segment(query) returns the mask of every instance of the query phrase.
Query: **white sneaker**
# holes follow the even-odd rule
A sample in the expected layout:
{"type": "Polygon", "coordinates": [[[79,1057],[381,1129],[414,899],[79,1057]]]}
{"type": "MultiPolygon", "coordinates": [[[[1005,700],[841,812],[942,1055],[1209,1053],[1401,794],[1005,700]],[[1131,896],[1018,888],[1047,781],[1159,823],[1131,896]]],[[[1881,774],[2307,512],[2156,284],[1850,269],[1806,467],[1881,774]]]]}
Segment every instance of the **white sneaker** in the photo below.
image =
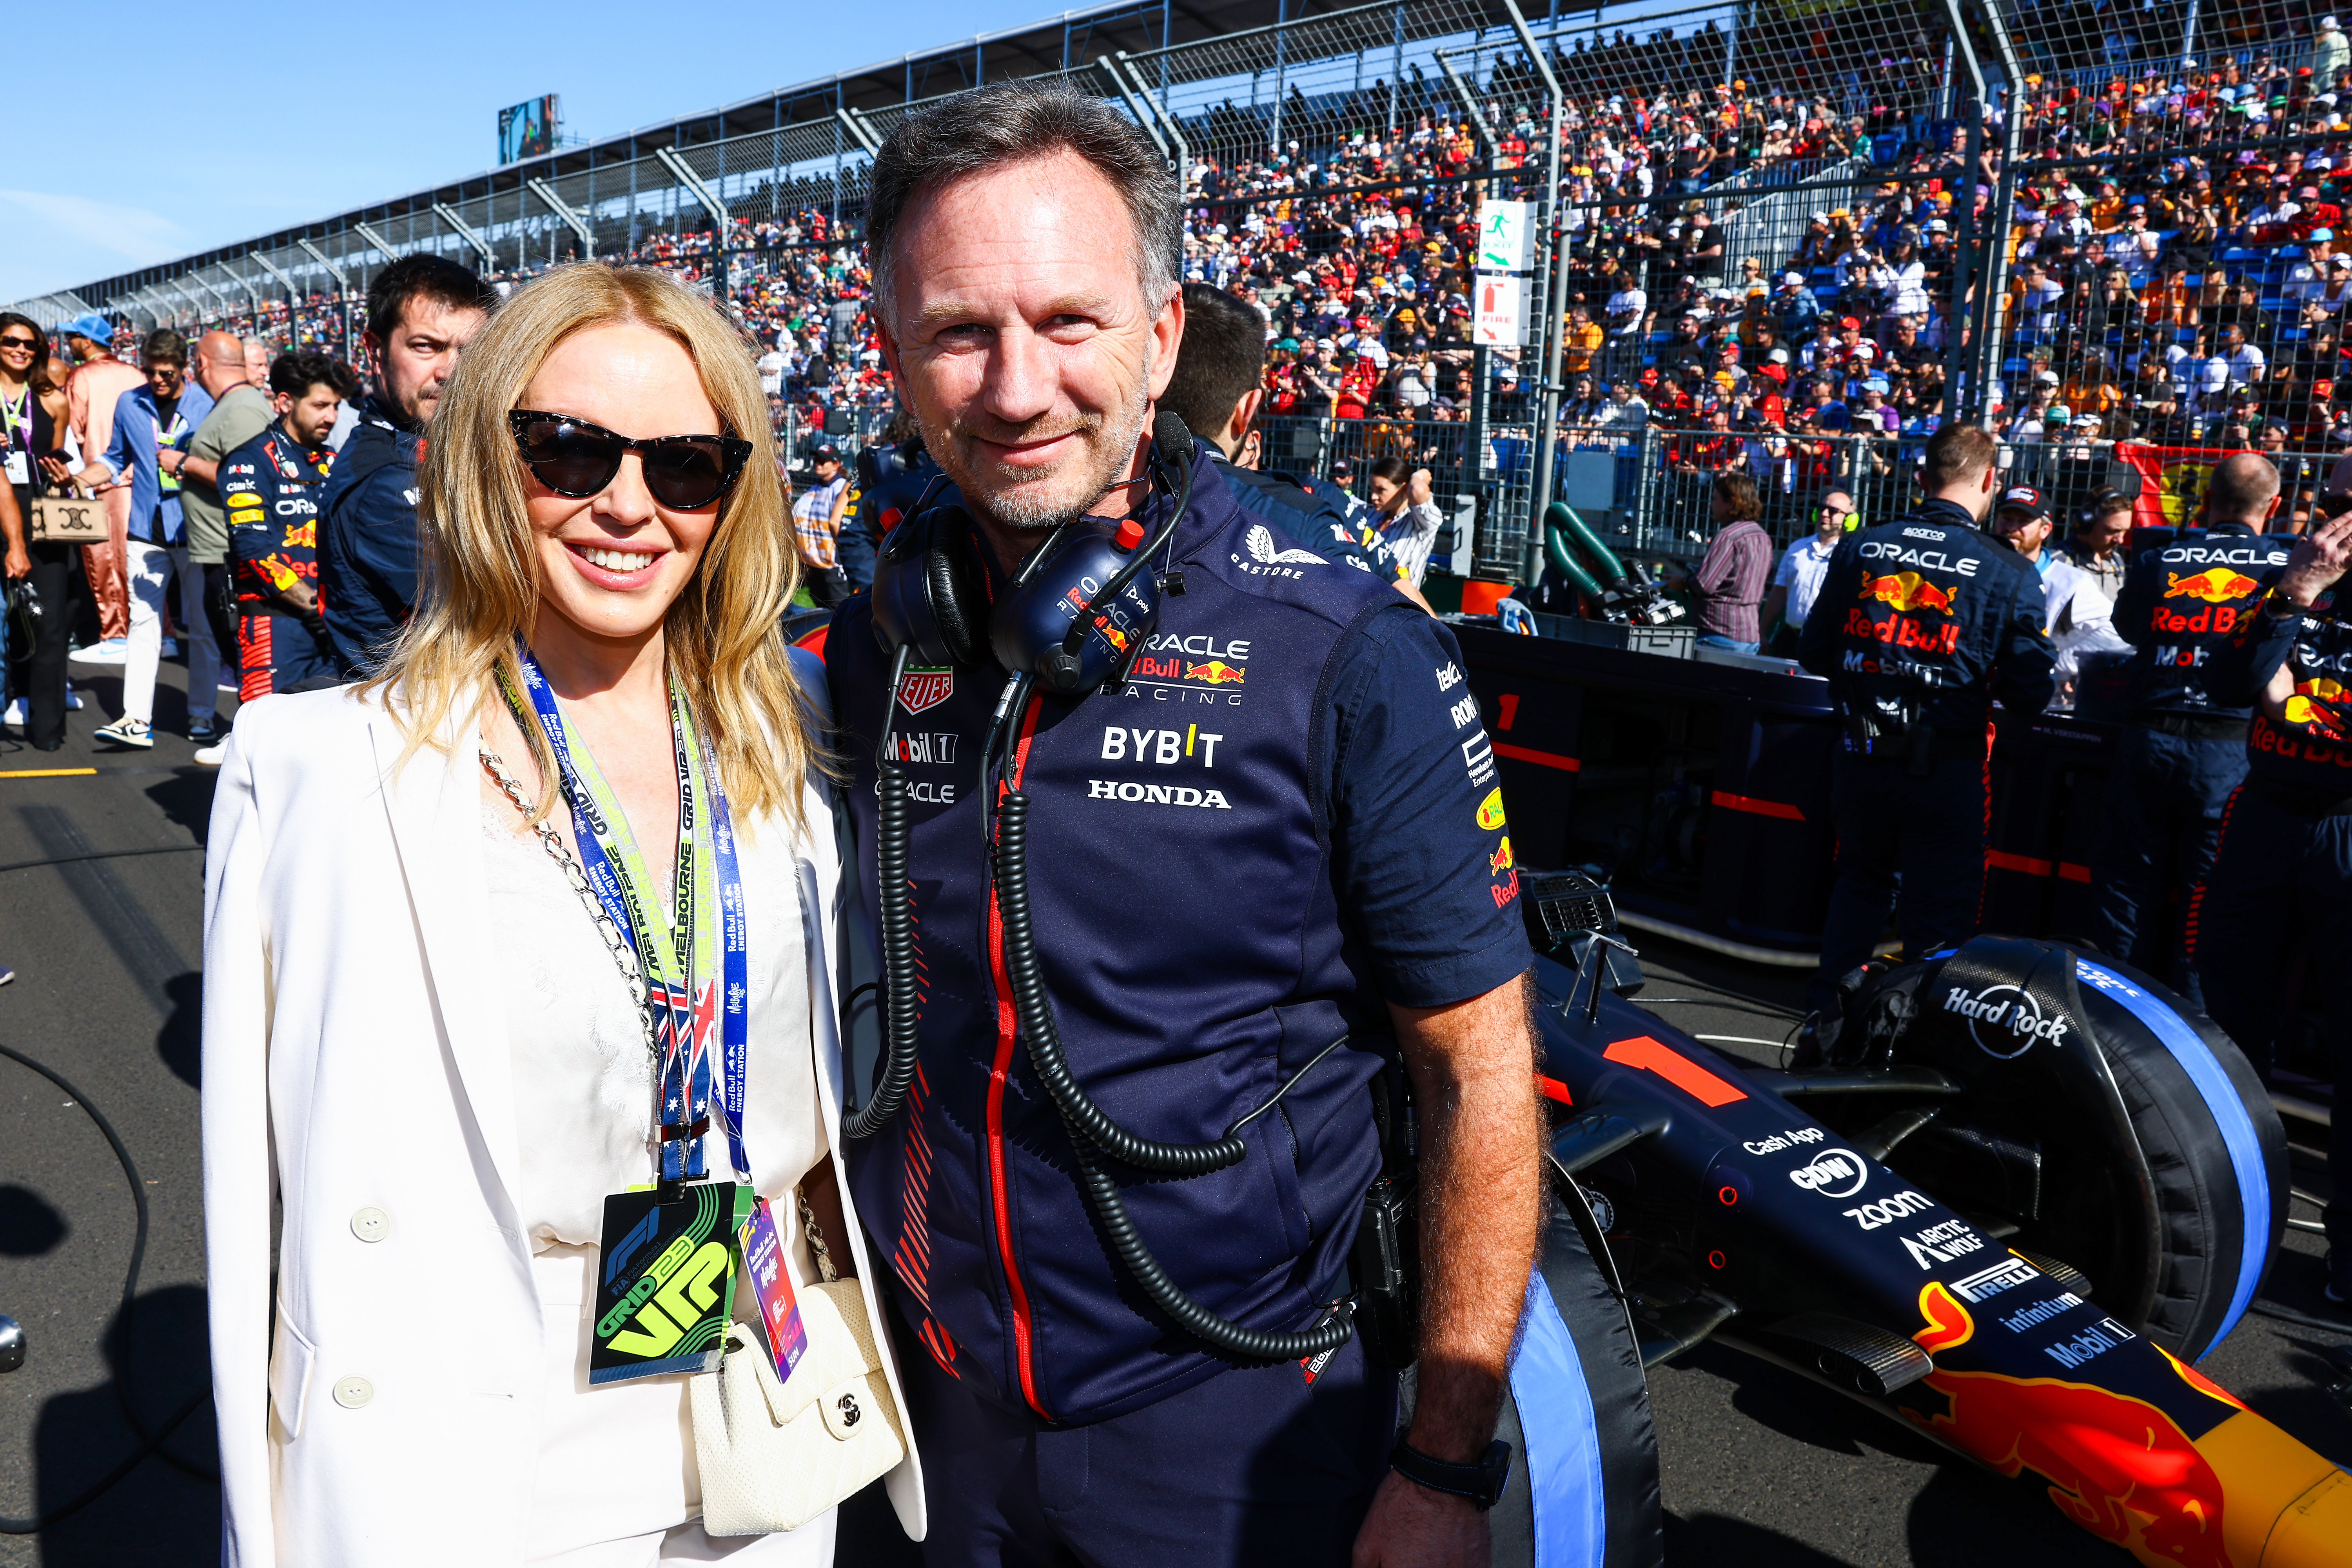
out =
{"type": "Polygon", "coordinates": [[[84,705],[79,695],[74,691],[68,682],[67,689],[64,706],[67,711],[79,711],[84,705]]]}
{"type": "Polygon", "coordinates": [[[226,738],[216,743],[198,749],[194,752],[193,761],[199,765],[218,767],[224,759],[227,742],[226,738]]]}
{"type": "Polygon", "coordinates": [[[151,749],[153,744],[151,724],[126,716],[93,732],[94,739],[122,747],[151,749]]]}
{"type": "Polygon", "coordinates": [[[76,662],[98,664],[121,664],[127,659],[127,637],[105,639],[96,644],[70,651],[69,659],[76,662]]]}
{"type": "Polygon", "coordinates": [[[26,699],[19,698],[9,703],[5,710],[5,723],[7,728],[22,730],[26,722],[27,705],[26,699]]]}
{"type": "Polygon", "coordinates": [[[180,654],[181,648],[179,640],[173,637],[164,637],[160,647],[159,657],[165,659],[176,658],[180,654]]]}

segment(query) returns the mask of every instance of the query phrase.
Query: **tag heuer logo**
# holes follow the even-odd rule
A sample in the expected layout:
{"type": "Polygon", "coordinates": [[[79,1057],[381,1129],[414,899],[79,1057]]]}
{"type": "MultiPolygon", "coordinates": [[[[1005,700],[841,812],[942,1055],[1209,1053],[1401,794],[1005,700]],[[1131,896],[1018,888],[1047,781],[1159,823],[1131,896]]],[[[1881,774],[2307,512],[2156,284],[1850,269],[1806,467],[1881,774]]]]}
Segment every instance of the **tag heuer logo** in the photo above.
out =
{"type": "Polygon", "coordinates": [[[953,692],[953,673],[951,668],[916,667],[908,669],[899,689],[899,704],[910,715],[921,713],[947,700],[953,692]]]}

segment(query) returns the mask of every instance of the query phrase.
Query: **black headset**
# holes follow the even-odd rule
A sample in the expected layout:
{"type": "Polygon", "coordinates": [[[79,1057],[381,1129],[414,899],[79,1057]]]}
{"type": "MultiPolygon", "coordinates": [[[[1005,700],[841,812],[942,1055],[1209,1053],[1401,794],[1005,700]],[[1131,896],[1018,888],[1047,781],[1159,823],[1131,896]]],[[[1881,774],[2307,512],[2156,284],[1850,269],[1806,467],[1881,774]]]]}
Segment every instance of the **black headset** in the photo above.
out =
{"type": "Polygon", "coordinates": [[[991,605],[971,516],[961,505],[928,508],[929,489],[913,518],[893,531],[877,559],[872,593],[876,637],[887,653],[905,648],[916,661],[967,668],[991,655],[1013,676],[1028,676],[1057,695],[1075,695],[1101,686],[1139,653],[1157,625],[1160,585],[1142,568],[1170,537],[1190,505],[1195,441],[1179,416],[1163,409],[1154,421],[1150,479],[1167,498],[1166,514],[1147,541],[1141,524],[1130,520],[1111,535],[1066,525],[1036,552],[1001,602],[991,605]]]}

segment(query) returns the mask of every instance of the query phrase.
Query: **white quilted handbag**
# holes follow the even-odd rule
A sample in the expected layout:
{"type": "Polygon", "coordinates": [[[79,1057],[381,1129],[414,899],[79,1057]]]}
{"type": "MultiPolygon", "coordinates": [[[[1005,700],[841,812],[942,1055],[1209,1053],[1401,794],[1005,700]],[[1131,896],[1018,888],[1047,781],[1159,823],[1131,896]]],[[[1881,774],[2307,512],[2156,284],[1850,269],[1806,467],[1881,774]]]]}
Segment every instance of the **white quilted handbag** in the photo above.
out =
{"type": "Polygon", "coordinates": [[[896,1466],[906,1454],[901,1421],[881,1368],[880,1354],[857,1281],[839,1280],[803,1200],[800,1206],[824,1282],[803,1289],[797,1297],[808,1345],[788,1381],[779,1381],[770,1352],[753,1324],[731,1324],[719,1368],[689,1380],[691,1416],[701,1485],[703,1530],[711,1537],[738,1536],[791,1531],[820,1515],[896,1466]]]}

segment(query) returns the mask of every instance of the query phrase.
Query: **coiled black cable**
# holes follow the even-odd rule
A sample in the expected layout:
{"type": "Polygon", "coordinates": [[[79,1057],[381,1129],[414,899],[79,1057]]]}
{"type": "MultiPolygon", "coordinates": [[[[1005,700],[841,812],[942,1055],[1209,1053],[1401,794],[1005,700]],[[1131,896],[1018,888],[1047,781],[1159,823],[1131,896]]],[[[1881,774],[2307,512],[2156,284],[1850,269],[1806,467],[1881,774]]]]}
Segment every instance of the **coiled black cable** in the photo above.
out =
{"type": "Polygon", "coordinates": [[[1032,1063],[1046,1091],[1079,1136],[1126,1163],[1149,1172],[1196,1176],[1237,1163],[1247,1152],[1243,1139],[1232,1131],[1216,1142],[1200,1144],[1166,1142],[1137,1136],[1115,1123],[1077,1084],[1067,1065],[1037,960],[1026,885],[1025,821],[1031,801],[1024,792],[1013,791],[999,801],[994,864],[1007,982],[1032,1063]]]}
{"type": "Polygon", "coordinates": [[[851,1139],[873,1136],[898,1112],[913,1082],[917,1068],[919,1015],[909,868],[910,824],[908,785],[903,771],[889,754],[899,689],[910,651],[904,646],[898,652],[889,685],[883,732],[877,757],[877,898],[887,984],[884,1012],[886,1062],[883,1077],[869,1100],[846,1117],[843,1129],[851,1139]]]}
{"type": "MultiPolygon", "coordinates": [[[[117,1376],[117,1393],[128,1423],[142,1441],[102,1478],[68,1501],[31,1518],[0,1517],[0,1535],[32,1535],[58,1522],[94,1502],[159,1450],[179,1427],[212,1397],[209,1385],[189,1399],[153,1433],[148,1433],[130,1403],[126,1379],[117,1376]]],[[[138,1167],[109,1119],[73,1084],[41,1061],[2,1044],[0,1054],[57,1084],[89,1117],[105,1138],[122,1170],[133,1198],[136,1227],[121,1297],[122,1318],[118,1331],[127,1343],[150,1228],[149,1205],[138,1167]]],[[[164,1458],[177,1468],[201,1479],[216,1480],[218,1477],[165,1454],[164,1458]]],[[[66,857],[70,859],[101,857],[66,857]]]]}
{"type": "MultiPolygon", "coordinates": [[[[1138,1233],[1117,1185],[1097,1160],[1097,1149],[1140,1169],[1193,1176],[1233,1165],[1247,1152],[1238,1129],[1275,1103],[1261,1105],[1211,1144],[1177,1144],[1139,1138],[1113,1122],[1076,1083],[1064,1055],[1035,954],[1026,889],[1025,819],[1030,802],[1024,792],[1012,791],[1000,801],[994,868],[1006,975],[1033,1067],[1063,1116],[1087,1201],[1115,1255],[1152,1301],[1184,1331],[1237,1360],[1269,1363],[1310,1358],[1343,1345],[1353,1332],[1352,1304],[1336,1306],[1317,1326],[1298,1333],[1276,1333],[1246,1328],[1203,1308],[1171,1280],[1138,1233]]],[[[1292,1086],[1342,1041],[1335,1041],[1290,1079],[1292,1086]]]]}
{"type": "Polygon", "coordinates": [[[1157,1307],[1186,1331],[1218,1351],[1243,1361],[1271,1363],[1307,1359],[1339,1348],[1353,1334],[1353,1300],[1338,1302],[1315,1327],[1297,1333],[1276,1333],[1250,1329],[1213,1313],[1191,1298],[1167,1276],[1136,1230],[1117,1185],[1102,1170],[1088,1140],[1065,1113],[1065,1121],[1087,1199],[1117,1257],[1157,1307]]]}

